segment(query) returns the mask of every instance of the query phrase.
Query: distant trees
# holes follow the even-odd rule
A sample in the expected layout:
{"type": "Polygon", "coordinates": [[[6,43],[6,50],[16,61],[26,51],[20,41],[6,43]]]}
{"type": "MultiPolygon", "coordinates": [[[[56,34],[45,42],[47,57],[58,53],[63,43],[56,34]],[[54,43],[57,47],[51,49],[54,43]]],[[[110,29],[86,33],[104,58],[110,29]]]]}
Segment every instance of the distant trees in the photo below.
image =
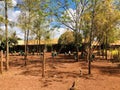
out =
{"type": "MultiPolygon", "coordinates": [[[[60,36],[58,40],[58,44],[62,45],[61,46],[60,50],[59,48],[59,53],[60,53],[62,49],[69,45],[70,46],[71,46],[71,49],[74,50],[75,52],[75,49],[72,49],[73,48],[75,48],[75,44],[73,43],[75,43],[75,39],[74,32],[69,30],[68,30],[60,36]]],[[[78,37],[79,41],[79,48],[82,43],[82,35],[79,33],[78,37]]],[[[65,50],[64,50],[64,52],[70,52],[65,50]]],[[[70,49],[70,51],[71,51],[71,50],[70,49]]]]}
{"type": "MultiPolygon", "coordinates": [[[[8,36],[8,41],[9,49],[12,49],[8,51],[13,52],[14,50],[14,46],[17,45],[18,41],[17,42],[18,38],[16,35],[16,32],[14,32],[8,36]]],[[[1,45],[1,50],[7,51],[5,50],[6,48],[6,38],[3,36],[2,35],[1,43],[0,47],[1,45]]]]}
{"type": "Polygon", "coordinates": [[[65,45],[69,44],[73,44],[75,40],[74,36],[72,31],[66,31],[66,32],[62,34],[59,38],[58,43],[61,44],[65,45]]]}
{"type": "MultiPolygon", "coordinates": [[[[62,34],[59,38],[58,43],[61,44],[65,45],[74,44],[75,40],[74,33],[73,31],[66,31],[66,32],[62,34]]],[[[81,34],[79,34],[79,39],[78,37],[79,40],[80,45],[82,42],[82,38],[81,34]]]]}

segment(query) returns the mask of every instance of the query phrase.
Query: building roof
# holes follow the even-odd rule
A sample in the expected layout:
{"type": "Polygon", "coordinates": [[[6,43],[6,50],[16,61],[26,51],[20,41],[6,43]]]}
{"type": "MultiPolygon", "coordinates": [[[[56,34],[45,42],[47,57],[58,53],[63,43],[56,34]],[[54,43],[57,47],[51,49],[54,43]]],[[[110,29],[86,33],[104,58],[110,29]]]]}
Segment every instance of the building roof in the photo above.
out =
{"type": "MultiPolygon", "coordinates": [[[[49,44],[58,44],[58,39],[53,39],[48,41],[42,40],[40,40],[40,45],[49,44]]],[[[28,45],[39,45],[39,40],[29,40],[28,43],[28,45]]],[[[18,40],[18,45],[25,45],[25,41],[23,40],[18,40]]]]}
{"type": "Polygon", "coordinates": [[[120,45],[120,40],[116,40],[115,42],[110,44],[111,45],[120,45]]]}
{"type": "MultiPolygon", "coordinates": [[[[40,45],[49,44],[58,44],[58,39],[53,39],[48,41],[42,40],[40,41],[40,45]]],[[[29,40],[28,43],[28,45],[39,45],[39,40],[29,40]]],[[[18,45],[25,45],[25,44],[24,40],[18,40],[18,45]]],[[[115,41],[116,42],[109,44],[112,45],[120,45],[120,40],[119,40],[115,41]]],[[[93,41],[92,44],[93,46],[97,46],[95,45],[99,46],[99,42],[95,41],[93,41]]]]}

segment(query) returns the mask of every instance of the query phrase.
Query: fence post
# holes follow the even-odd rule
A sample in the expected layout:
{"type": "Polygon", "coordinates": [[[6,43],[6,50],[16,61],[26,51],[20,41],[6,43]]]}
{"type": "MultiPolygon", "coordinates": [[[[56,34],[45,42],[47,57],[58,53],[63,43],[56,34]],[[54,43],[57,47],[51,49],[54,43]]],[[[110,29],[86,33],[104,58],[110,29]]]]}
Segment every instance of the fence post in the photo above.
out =
{"type": "Polygon", "coordinates": [[[0,72],[2,75],[3,71],[3,50],[1,50],[1,51],[0,55],[1,53],[0,62],[0,72]]]}

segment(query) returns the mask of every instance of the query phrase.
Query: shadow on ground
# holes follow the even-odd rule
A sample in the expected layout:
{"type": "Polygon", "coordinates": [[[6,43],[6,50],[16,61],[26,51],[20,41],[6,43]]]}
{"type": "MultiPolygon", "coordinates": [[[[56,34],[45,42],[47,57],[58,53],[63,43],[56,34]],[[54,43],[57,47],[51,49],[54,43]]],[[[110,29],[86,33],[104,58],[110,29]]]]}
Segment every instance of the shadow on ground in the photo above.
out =
{"type": "Polygon", "coordinates": [[[111,66],[112,65],[108,66],[104,66],[92,65],[92,68],[97,69],[102,73],[100,74],[112,75],[116,76],[120,76],[120,64],[115,65],[111,66]]]}

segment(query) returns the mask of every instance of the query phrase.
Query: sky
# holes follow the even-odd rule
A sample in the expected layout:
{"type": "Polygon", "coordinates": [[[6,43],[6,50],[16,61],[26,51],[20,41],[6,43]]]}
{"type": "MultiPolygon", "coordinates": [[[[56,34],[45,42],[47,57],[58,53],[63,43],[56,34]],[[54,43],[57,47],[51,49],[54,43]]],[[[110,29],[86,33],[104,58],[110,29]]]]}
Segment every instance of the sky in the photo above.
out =
{"type": "MultiPolygon", "coordinates": [[[[13,9],[15,8],[9,8],[8,11],[8,20],[13,22],[17,22],[18,17],[20,13],[20,11],[16,10],[13,9]]],[[[9,25],[8,28],[9,32],[13,31],[11,30],[16,31],[18,37],[24,36],[23,35],[21,31],[20,28],[16,27],[11,28],[9,25]]],[[[3,15],[4,17],[4,2],[0,1],[0,15],[3,15]]],[[[16,0],[12,0],[12,5],[15,7],[17,4],[16,0]]],[[[1,24],[1,27],[4,31],[5,27],[4,24],[1,24]]],[[[23,38],[22,37],[22,39],[23,39],[23,38]]]]}
{"type": "MultiPolygon", "coordinates": [[[[14,8],[9,8],[8,11],[8,20],[16,23],[19,16],[21,12],[17,7],[16,9],[17,1],[19,3],[22,1],[20,0],[12,0],[12,6],[13,4],[14,8]]],[[[21,37],[19,38],[24,39],[24,34],[23,34],[21,29],[20,28],[15,26],[16,27],[11,28],[9,25],[8,28],[9,32],[14,31],[16,31],[18,37],[21,37]]],[[[61,34],[65,32],[65,28],[62,27],[58,29],[53,31],[52,38],[59,38],[61,34]]],[[[0,0],[0,15],[3,15],[4,17],[4,2],[1,2],[0,0]]],[[[5,27],[4,24],[1,24],[1,27],[4,31],[5,27]]]]}

